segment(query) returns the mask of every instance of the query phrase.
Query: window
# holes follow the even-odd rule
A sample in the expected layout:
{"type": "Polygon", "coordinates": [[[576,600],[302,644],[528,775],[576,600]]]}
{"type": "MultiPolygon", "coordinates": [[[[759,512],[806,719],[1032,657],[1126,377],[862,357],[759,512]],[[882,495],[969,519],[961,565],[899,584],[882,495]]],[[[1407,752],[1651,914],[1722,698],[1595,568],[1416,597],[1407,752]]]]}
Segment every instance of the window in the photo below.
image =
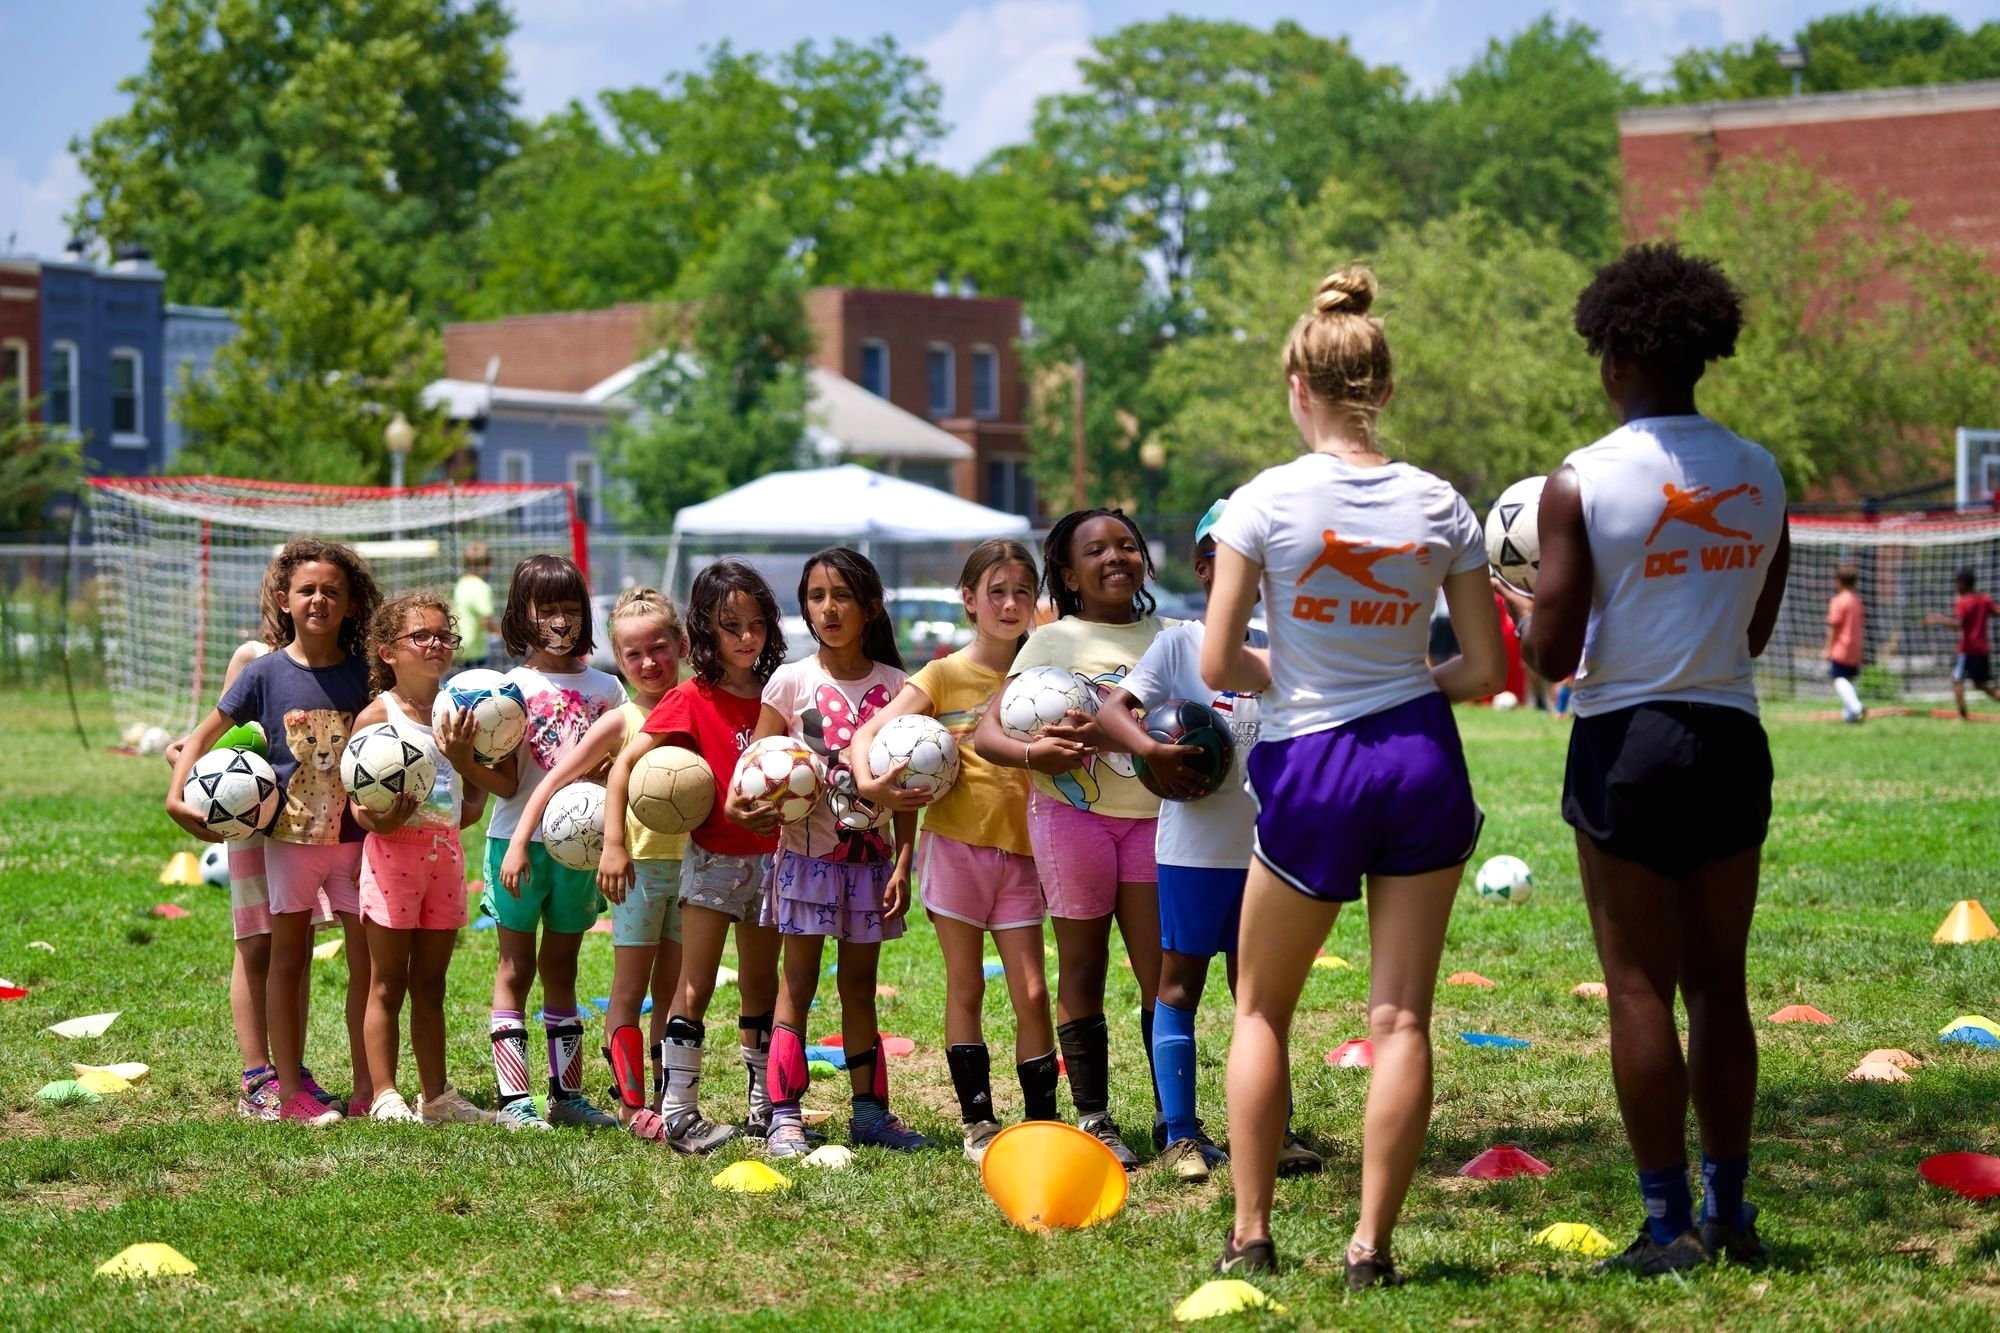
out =
{"type": "Polygon", "coordinates": [[[13,338],[0,343],[0,390],[13,400],[12,406],[17,413],[25,414],[29,393],[29,356],[27,343],[23,339],[13,338]]]}
{"type": "Polygon", "coordinates": [[[570,458],[570,480],[575,489],[576,518],[587,524],[594,524],[599,521],[598,506],[598,460],[594,454],[573,454],[570,458]]]}
{"type": "Polygon", "coordinates": [[[986,471],[987,492],[985,502],[989,507],[1024,516],[1033,521],[1037,513],[1037,499],[1034,482],[1029,474],[1026,459],[1016,457],[989,459],[986,471]]]}
{"type": "Polygon", "coordinates": [[[952,415],[954,408],[954,351],[949,344],[933,344],[927,349],[928,410],[933,417],[944,417],[952,415]]]}
{"type": "Polygon", "coordinates": [[[972,354],[972,380],[973,414],[980,418],[995,418],[999,416],[999,360],[997,352],[989,347],[976,347],[972,354]]]}
{"type": "Polygon", "coordinates": [[[113,445],[143,446],[147,443],[144,431],[142,367],[141,353],[131,349],[114,349],[111,355],[111,431],[113,445]]]}
{"type": "Polygon", "coordinates": [[[878,339],[867,339],[862,344],[861,374],[860,383],[864,388],[880,397],[887,398],[889,394],[889,350],[886,343],[878,339]]]}
{"type": "Polygon", "coordinates": [[[526,452],[515,450],[502,451],[500,458],[500,474],[499,479],[503,484],[516,485],[524,484],[530,481],[530,458],[526,452]]]}
{"type": "Polygon", "coordinates": [[[53,343],[48,371],[46,414],[49,423],[68,429],[72,434],[79,433],[78,355],[75,343],[67,341],[53,343]]]}

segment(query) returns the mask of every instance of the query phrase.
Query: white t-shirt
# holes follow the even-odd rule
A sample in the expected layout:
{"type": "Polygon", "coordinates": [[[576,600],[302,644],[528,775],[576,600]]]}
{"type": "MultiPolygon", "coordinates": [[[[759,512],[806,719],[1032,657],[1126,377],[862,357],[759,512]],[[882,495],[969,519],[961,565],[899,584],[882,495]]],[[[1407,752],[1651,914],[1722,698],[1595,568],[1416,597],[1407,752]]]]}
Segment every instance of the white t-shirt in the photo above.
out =
{"type": "Polygon", "coordinates": [[[1486,567],[1482,527],[1465,500],[1446,481],[1404,462],[1361,468],[1324,453],[1311,453],[1261,473],[1234,493],[1214,531],[1215,539],[1263,566],[1264,612],[1269,622],[1272,686],[1262,700],[1262,738],[1276,741],[1334,727],[1423,696],[1436,690],[1426,659],[1430,609],[1447,576],[1486,567]]]}
{"type": "Polygon", "coordinates": [[[1576,471],[1595,574],[1590,618],[1572,700],[1578,716],[1598,715],[1652,700],[1673,699],[1758,711],[1747,632],[1784,525],[1786,502],[1781,474],[1771,454],[1704,416],[1640,418],[1566,459],[1576,471]]]}
{"type": "Polygon", "coordinates": [[[436,744],[433,729],[428,719],[418,719],[404,711],[390,692],[380,694],[390,721],[401,727],[420,734],[429,745],[431,757],[435,764],[436,776],[432,789],[405,828],[419,828],[432,832],[457,832],[462,806],[462,792],[458,773],[436,744]]]}
{"type": "Polygon", "coordinates": [[[843,829],[839,815],[856,797],[846,752],[857,730],[899,693],[907,675],[893,666],[871,662],[867,675],[850,681],[833,678],[821,665],[817,652],[778,668],[764,687],[763,703],[783,717],[788,732],[826,760],[830,790],[805,820],[782,828],[782,845],[786,851],[823,860],[862,863],[884,862],[893,858],[893,829],[888,819],[877,829],[843,829]]]}
{"type": "MultiPolygon", "coordinates": [[[[527,731],[519,747],[519,784],[512,796],[496,800],[487,831],[491,838],[511,838],[528,799],[550,771],[604,713],[622,705],[628,696],[618,678],[590,666],[568,673],[545,673],[524,665],[507,672],[507,678],[519,686],[527,703],[527,731]]],[[[542,840],[539,827],[531,835],[533,842],[542,840]]]]}
{"type": "MultiPolygon", "coordinates": [[[[1161,801],[1156,834],[1156,858],[1161,863],[1183,867],[1241,869],[1249,866],[1256,808],[1247,791],[1245,767],[1250,748],[1259,739],[1261,696],[1213,691],[1204,684],[1199,667],[1205,628],[1201,622],[1187,622],[1162,631],[1120,685],[1149,711],[1170,699],[1187,699],[1207,704],[1229,723],[1235,747],[1232,771],[1227,782],[1213,794],[1193,802],[1161,801]]],[[[1265,636],[1253,630],[1248,640],[1252,646],[1265,646],[1265,636]]]]}

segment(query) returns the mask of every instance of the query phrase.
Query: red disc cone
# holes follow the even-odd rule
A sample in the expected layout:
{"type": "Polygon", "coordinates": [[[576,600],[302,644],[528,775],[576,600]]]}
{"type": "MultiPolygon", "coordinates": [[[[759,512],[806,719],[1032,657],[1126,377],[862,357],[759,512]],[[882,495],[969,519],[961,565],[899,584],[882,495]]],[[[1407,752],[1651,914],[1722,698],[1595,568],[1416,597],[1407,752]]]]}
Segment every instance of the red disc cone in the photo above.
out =
{"type": "Polygon", "coordinates": [[[1930,1183],[1959,1194],[1968,1199],[1977,1200],[2000,1195],[2000,1158],[1990,1154],[1971,1152],[1955,1152],[1932,1156],[1921,1163],[1918,1169],[1921,1176],[1930,1183]]]}
{"type": "Polygon", "coordinates": [[[1769,1021],[1775,1024],[1805,1023],[1828,1025],[1835,1021],[1832,1017],[1809,1005],[1796,1004],[1784,1007],[1769,1016],[1769,1021]]]}
{"type": "Polygon", "coordinates": [[[1477,1179],[1504,1179],[1519,1175],[1543,1176],[1550,1173],[1550,1167],[1522,1149],[1509,1145],[1497,1145],[1479,1154],[1460,1168],[1459,1175],[1477,1179]]]}
{"type": "Polygon", "coordinates": [[[1325,1055],[1328,1064],[1338,1068],[1372,1068],[1373,1060],[1372,1040],[1365,1038],[1348,1040],[1325,1055]]]}

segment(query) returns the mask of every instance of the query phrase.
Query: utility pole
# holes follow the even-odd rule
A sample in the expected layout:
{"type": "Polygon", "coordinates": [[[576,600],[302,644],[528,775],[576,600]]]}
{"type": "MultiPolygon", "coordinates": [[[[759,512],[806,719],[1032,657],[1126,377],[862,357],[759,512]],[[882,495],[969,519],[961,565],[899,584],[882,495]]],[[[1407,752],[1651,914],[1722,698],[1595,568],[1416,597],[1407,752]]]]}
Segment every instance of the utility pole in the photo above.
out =
{"type": "Polygon", "coordinates": [[[1084,360],[1080,356],[1073,362],[1072,432],[1073,508],[1080,510],[1087,507],[1086,488],[1085,413],[1086,369],[1084,360]]]}

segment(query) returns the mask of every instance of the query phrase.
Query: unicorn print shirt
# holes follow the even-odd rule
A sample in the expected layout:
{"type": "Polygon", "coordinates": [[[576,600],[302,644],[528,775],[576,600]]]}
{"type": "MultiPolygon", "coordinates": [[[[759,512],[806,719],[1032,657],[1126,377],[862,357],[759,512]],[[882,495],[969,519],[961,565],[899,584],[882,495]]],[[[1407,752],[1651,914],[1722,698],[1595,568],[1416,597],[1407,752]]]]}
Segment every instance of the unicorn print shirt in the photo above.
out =
{"type": "MultiPolygon", "coordinates": [[[[1015,675],[1038,666],[1053,666],[1068,670],[1093,686],[1100,696],[1119,686],[1169,622],[1152,615],[1128,624],[1104,624],[1070,616],[1037,628],[1018,654],[1012,668],[1015,675]]],[[[1084,811],[1123,818],[1148,819],[1158,817],[1160,801],[1139,782],[1131,756],[1099,752],[1079,768],[1055,775],[1036,772],[1031,776],[1036,790],[1084,811]]]]}
{"type": "Polygon", "coordinates": [[[766,685],[762,702],[783,717],[788,734],[804,743],[827,763],[829,781],[826,795],[806,820],[784,827],[781,847],[795,854],[830,861],[867,863],[889,861],[894,851],[888,814],[858,799],[845,752],[857,729],[900,691],[906,678],[904,671],[877,662],[865,676],[852,680],[836,680],[823,669],[816,654],[780,667],[766,685]]]}
{"type": "MultiPolygon", "coordinates": [[[[512,796],[495,801],[487,832],[489,838],[507,839],[513,836],[529,797],[572,746],[576,746],[599,718],[626,703],[626,690],[616,677],[595,668],[584,667],[574,672],[543,672],[523,665],[506,673],[520,688],[527,705],[527,729],[517,751],[519,784],[512,796]]],[[[587,775],[587,780],[603,782],[604,773],[587,775]]],[[[532,831],[532,841],[541,841],[540,829],[532,831]]]]}

